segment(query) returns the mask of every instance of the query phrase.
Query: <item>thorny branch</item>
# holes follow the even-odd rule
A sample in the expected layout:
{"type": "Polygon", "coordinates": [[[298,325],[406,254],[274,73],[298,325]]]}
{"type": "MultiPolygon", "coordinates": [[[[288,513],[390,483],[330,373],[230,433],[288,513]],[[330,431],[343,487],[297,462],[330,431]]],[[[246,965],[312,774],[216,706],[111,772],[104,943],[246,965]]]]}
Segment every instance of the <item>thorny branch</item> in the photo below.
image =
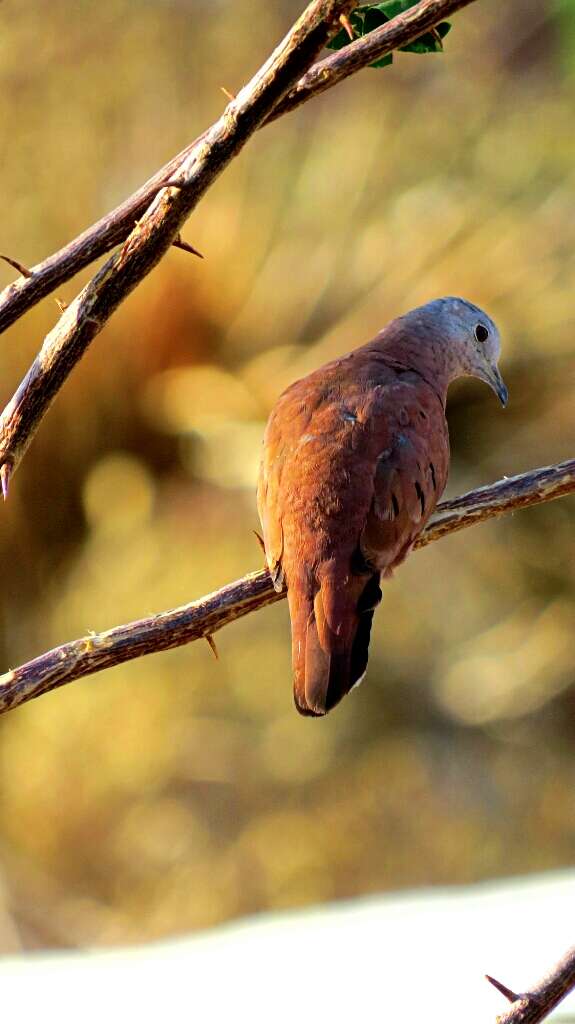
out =
{"type": "MultiPolygon", "coordinates": [[[[95,260],[125,240],[138,219],[142,216],[163,185],[174,175],[208,132],[204,132],[166,164],[125,201],[86,230],[70,243],[26,272],[15,260],[8,260],[23,276],[0,292],[0,334],[34,305],[95,260]]],[[[461,8],[470,4],[474,0],[423,0],[417,6],[403,13],[363,38],[312,66],[295,86],[264,120],[263,124],[269,123],[399,47],[406,45],[461,8]]]]}
{"type": "Polygon", "coordinates": [[[575,945],[568,951],[554,967],[540,982],[527,992],[516,993],[490,976],[486,976],[488,981],[504,995],[512,1005],[507,1011],[497,1017],[497,1024],[537,1024],[545,1019],[561,1001],[575,986],[575,945]]]}
{"type": "Polygon", "coordinates": [[[0,417],[0,476],[3,493],[6,497],[10,477],[22,458],[50,404],[95,336],[99,333],[116,308],[145,277],[179,236],[180,229],[209,187],[261,125],[298,105],[397,47],[413,40],[446,16],[473,0],[425,0],[369,35],[310,68],[342,17],[351,11],[358,0],[313,0],[286,38],[238,96],[232,99],[222,116],[185,151],[185,159],[170,162],[168,177],[164,170],[125,204],[64,250],[11,285],[0,299],[0,317],[8,315],[5,326],[64,279],[114,244],[125,239],[123,246],[108,260],[66,310],[46,339],[36,359],[0,417]],[[144,212],[133,228],[134,215],[144,212]]]}
{"type": "Polygon", "coordinates": [[[66,310],[54,329],[47,336],[39,354],[0,417],[0,464],[8,467],[8,476],[17,466],[48,407],[73,368],[115,310],[152,269],[179,236],[180,229],[203,195],[277,105],[289,92],[315,60],[339,24],[338,17],[351,11],[358,0],[312,0],[276,49],[251,80],[228,105],[220,118],[201,136],[165,187],[160,191],[119,250],[112,255],[66,310]]]}
{"type": "MultiPolygon", "coordinates": [[[[285,592],[279,594],[274,591],[268,572],[264,570],[248,575],[207,596],[178,608],[120,626],[102,633],[93,633],[53,649],[27,663],[0,676],[0,714],[38,696],[82,677],[144,655],[177,647],[203,637],[209,640],[224,625],[285,597],[285,592]]],[[[575,491],[575,459],[563,463],[531,471],[467,493],[440,505],[415,546],[420,547],[454,532],[482,521],[554,499],[575,491]]]]}

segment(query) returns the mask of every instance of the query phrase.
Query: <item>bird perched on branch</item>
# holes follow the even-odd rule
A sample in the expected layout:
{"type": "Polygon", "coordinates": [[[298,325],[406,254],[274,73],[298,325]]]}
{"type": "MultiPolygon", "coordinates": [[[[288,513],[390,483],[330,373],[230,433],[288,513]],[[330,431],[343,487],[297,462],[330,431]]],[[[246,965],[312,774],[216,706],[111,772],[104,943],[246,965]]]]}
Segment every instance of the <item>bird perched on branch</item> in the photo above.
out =
{"type": "Polygon", "coordinates": [[[276,591],[286,586],[291,618],[295,705],[303,715],[326,715],[365,674],[373,613],[381,598],[380,585],[408,555],[445,489],[449,463],[449,435],[444,411],[449,382],[467,374],[488,383],[505,406],[508,392],[497,366],[501,343],[496,325],[480,308],[460,298],[448,297],[433,301],[392,321],[373,340],[294,383],[280,396],[266,426],[258,487],[258,508],[263,530],[267,563],[276,591]]]}

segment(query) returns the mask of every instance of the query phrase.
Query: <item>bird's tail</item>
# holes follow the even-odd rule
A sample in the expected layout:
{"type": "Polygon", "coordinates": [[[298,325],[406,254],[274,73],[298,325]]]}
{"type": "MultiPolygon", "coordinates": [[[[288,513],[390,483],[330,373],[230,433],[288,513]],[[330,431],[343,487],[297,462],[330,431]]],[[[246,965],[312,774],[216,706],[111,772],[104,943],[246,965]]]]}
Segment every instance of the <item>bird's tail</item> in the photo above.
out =
{"type": "Polygon", "coordinates": [[[292,626],[292,655],[294,675],[294,698],[297,709],[302,715],[323,716],[336,705],[351,688],[360,682],[367,668],[370,634],[374,610],[381,598],[378,573],[368,576],[350,577],[346,585],[342,586],[340,577],[330,573],[323,576],[320,583],[308,581],[306,586],[291,585],[287,590],[292,626]]]}

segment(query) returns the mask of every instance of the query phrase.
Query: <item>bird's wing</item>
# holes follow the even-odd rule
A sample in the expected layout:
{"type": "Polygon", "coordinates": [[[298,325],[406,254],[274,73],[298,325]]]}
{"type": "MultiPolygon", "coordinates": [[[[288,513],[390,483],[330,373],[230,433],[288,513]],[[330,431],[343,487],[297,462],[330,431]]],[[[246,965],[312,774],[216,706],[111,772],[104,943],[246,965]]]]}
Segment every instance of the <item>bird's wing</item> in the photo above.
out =
{"type": "Polygon", "coordinates": [[[282,396],[266,427],[258,493],[258,503],[270,573],[278,590],[286,579],[292,626],[292,652],[294,671],[294,693],[297,707],[303,714],[325,714],[360,679],[366,667],[371,619],[380,594],[379,574],[387,575],[404,558],[432,510],[445,482],[448,452],[442,405],[432,389],[401,380],[394,368],[390,369],[387,381],[378,387],[351,379],[328,381],[324,373],[296,384],[282,396]]]}
{"type": "Polygon", "coordinates": [[[298,439],[305,430],[303,403],[297,400],[297,387],[302,382],[296,382],[279,399],[269,419],[265,429],[258,481],[257,496],[258,511],[262,527],[267,563],[275,589],[280,591],[284,583],[282,560],[284,552],[284,537],[282,514],[285,501],[284,490],[291,487],[292,455],[298,439]],[[287,472],[283,490],[282,483],[287,462],[287,472]]]}
{"type": "Polygon", "coordinates": [[[283,576],[281,566],[281,560],[283,552],[283,532],[281,518],[277,513],[279,507],[279,488],[281,477],[280,463],[274,458],[274,450],[266,443],[262,455],[257,492],[257,499],[258,511],[263,531],[263,535],[267,564],[275,589],[279,591],[283,586],[283,576]]]}
{"type": "Polygon", "coordinates": [[[446,484],[449,459],[449,441],[443,409],[437,397],[427,384],[403,386],[392,398],[383,394],[381,412],[374,415],[375,430],[381,432],[381,441],[373,466],[373,496],[360,540],[360,550],[367,563],[375,566],[388,575],[406,556],[431,515],[446,484]]]}

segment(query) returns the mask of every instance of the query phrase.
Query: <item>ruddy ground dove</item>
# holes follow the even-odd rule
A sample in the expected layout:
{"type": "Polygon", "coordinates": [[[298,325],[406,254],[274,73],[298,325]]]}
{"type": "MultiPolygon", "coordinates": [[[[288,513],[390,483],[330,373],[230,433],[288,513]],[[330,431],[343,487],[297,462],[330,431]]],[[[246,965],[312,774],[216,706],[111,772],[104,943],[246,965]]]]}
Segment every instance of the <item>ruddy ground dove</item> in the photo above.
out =
{"type": "Polygon", "coordinates": [[[373,340],[294,383],[280,396],[266,426],[258,489],[258,507],[263,530],[267,564],[277,591],[286,585],[292,628],[292,652],[295,706],[303,715],[320,716],[328,712],[365,675],[373,613],[381,598],[380,584],[407,556],[432,513],[444,489],[449,467],[449,439],[444,407],[449,383],[462,375],[473,375],[489,384],[505,406],[508,394],[497,365],[501,345],[496,325],[480,308],[460,298],[447,297],[432,301],[389,323],[373,340]]]}

